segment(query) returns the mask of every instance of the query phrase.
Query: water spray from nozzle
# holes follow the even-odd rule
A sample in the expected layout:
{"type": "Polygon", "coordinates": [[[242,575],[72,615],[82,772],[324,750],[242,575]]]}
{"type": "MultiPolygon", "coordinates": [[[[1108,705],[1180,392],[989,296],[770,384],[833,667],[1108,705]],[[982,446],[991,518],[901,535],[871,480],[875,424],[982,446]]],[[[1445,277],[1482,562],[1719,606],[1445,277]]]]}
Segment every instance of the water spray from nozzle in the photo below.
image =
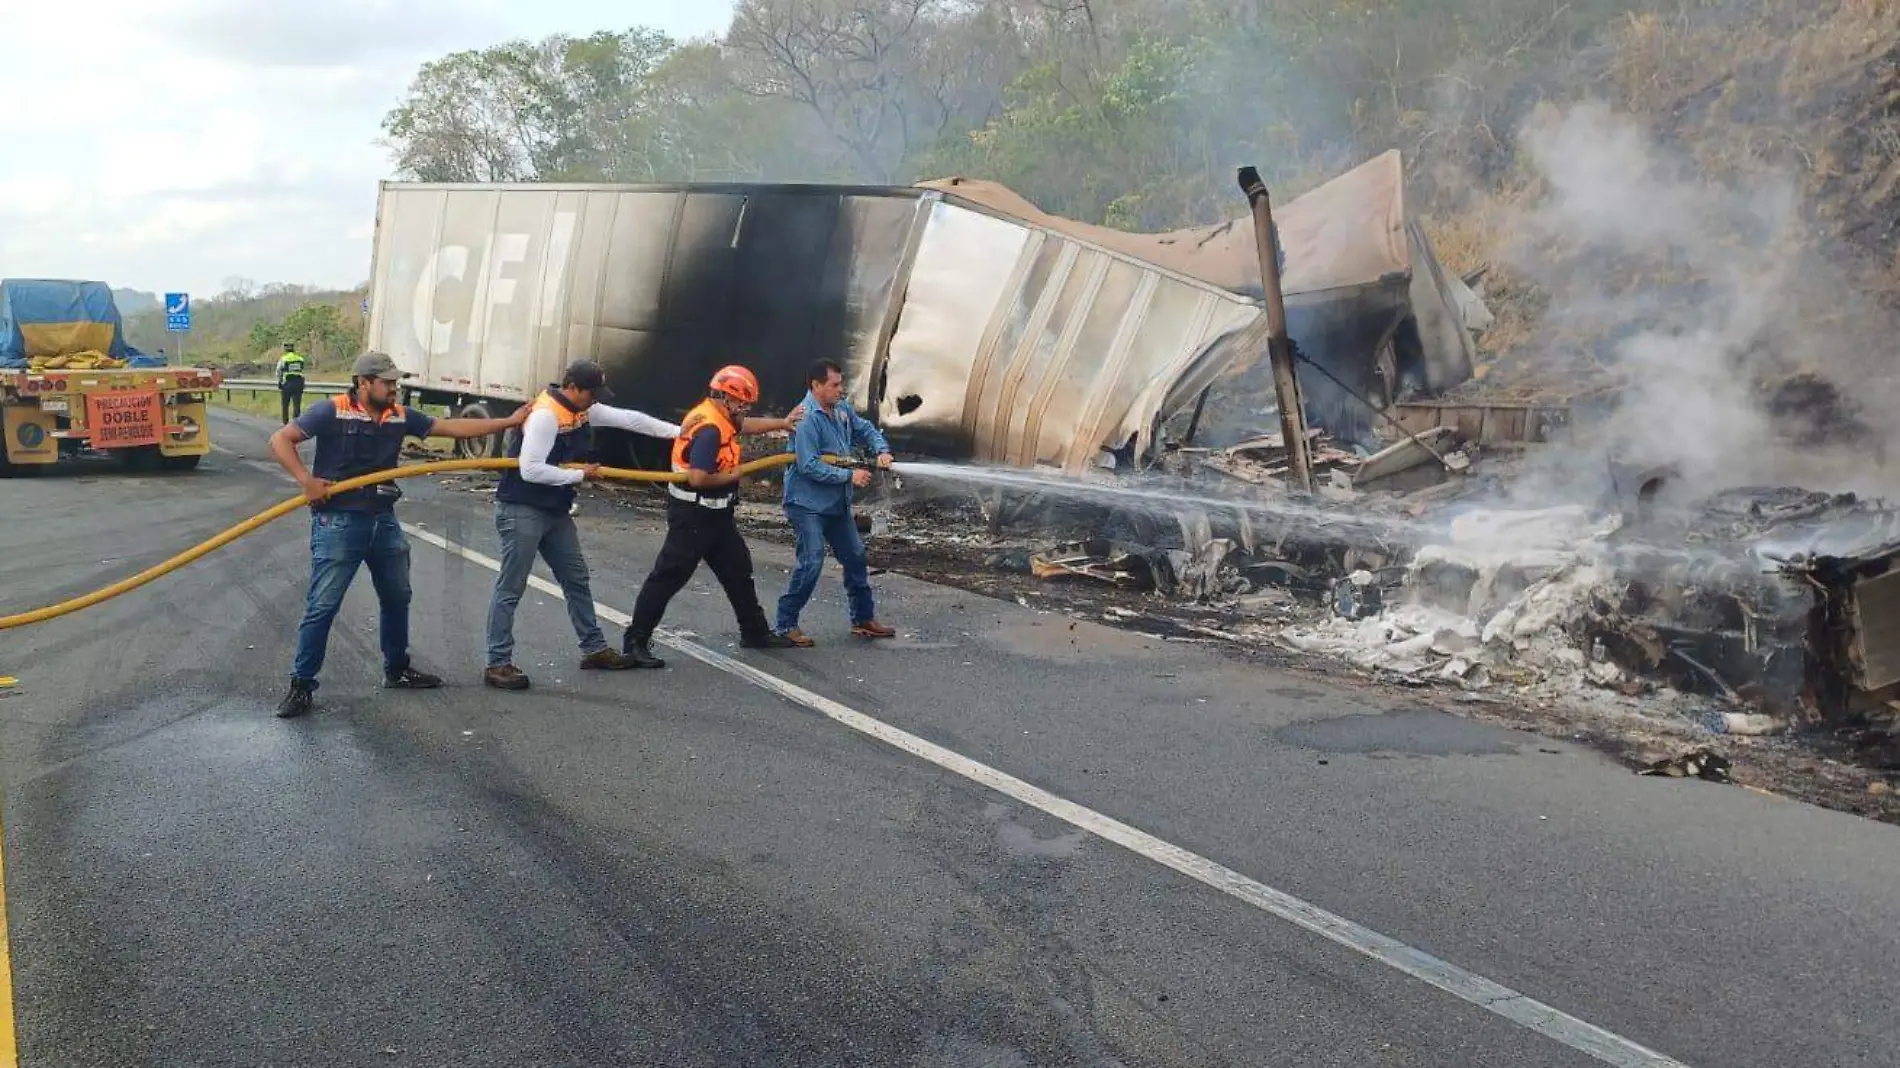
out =
{"type": "Polygon", "coordinates": [[[898,461],[891,470],[923,483],[950,483],[973,490],[1006,489],[1042,494],[1064,501],[1112,506],[1163,516],[1178,517],[1183,512],[1199,510],[1240,512],[1257,519],[1316,527],[1324,525],[1351,526],[1391,543],[1420,544],[1428,533],[1425,524],[1383,516],[1349,513],[1287,498],[1213,496],[1190,490],[1087,480],[1034,470],[929,461],[898,461]]]}

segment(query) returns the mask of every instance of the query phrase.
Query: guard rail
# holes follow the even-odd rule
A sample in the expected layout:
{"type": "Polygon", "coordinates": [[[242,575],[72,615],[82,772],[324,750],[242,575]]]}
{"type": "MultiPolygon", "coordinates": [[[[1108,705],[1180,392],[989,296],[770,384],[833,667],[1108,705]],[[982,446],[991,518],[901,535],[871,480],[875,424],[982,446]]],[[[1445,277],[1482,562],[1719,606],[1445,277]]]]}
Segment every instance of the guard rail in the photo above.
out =
{"type": "MultiPolygon", "coordinates": [[[[231,400],[234,392],[247,392],[252,394],[263,392],[274,394],[280,390],[275,379],[225,379],[221,386],[227,402],[231,400]]],[[[337,383],[306,381],[303,392],[307,395],[332,396],[348,393],[350,387],[348,383],[337,383]]]]}

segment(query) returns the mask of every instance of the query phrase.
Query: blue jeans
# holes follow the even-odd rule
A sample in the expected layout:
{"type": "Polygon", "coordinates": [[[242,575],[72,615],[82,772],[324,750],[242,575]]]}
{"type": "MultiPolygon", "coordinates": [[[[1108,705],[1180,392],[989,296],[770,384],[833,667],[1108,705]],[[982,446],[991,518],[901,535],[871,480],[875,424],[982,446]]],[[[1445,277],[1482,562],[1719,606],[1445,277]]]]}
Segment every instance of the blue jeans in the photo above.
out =
{"type": "Polygon", "coordinates": [[[497,501],[495,518],[500,546],[500,567],[487,620],[487,660],[490,667],[512,664],[514,645],[512,627],[519,601],[526,588],[537,553],[544,559],[561,587],[569,616],[584,656],[610,648],[597,621],[587,567],[574,521],[568,514],[553,514],[527,505],[497,501]]]}
{"type": "Polygon", "coordinates": [[[818,513],[789,504],[785,509],[796,537],[796,565],[777,607],[777,629],[782,634],[797,627],[800,614],[814,592],[822,571],[826,544],[841,566],[849,600],[850,622],[855,626],[875,619],[874,595],[870,584],[866,550],[849,509],[839,513],[818,513]]]}
{"type": "Polygon", "coordinates": [[[305,611],[298,634],[292,678],[314,685],[324,662],[330,629],[360,565],[367,565],[380,605],[380,637],[385,673],[394,674],[409,666],[410,548],[393,512],[371,513],[340,510],[315,513],[311,521],[312,570],[305,611]]]}

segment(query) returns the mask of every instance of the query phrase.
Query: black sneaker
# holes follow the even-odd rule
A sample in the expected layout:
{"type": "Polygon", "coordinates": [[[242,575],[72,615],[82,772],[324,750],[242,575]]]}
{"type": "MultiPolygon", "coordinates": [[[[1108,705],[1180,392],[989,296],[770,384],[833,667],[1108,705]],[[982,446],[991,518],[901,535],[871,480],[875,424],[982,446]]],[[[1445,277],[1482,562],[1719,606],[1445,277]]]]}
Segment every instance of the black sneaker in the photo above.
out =
{"type": "Polygon", "coordinates": [[[386,673],[384,683],[385,688],[408,689],[430,689],[439,688],[443,682],[441,678],[417,670],[409,665],[397,672],[386,673]]]}
{"type": "Polygon", "coordinates": [[[277,718],[296,718],[309,714],[314,708],[313,689],[310,683],[300,680],[293,680],[286,694],[280,702],[276,714],[277,718]]]}
{"type": "Polygon", "coordinates": [[[623,656],[630,662],[632,667],[639,669],[658,669],[665,667],[665,661],[654,654],[651,647],[651,639],[636,639],[629,635],[623,642],[623,656]]]}
{"type": "Polygon", "coordinates": [[[741,647],[748,649],[787,649],[799,647],[797,642],[787,635],[771,632],[741,637],[741,647]]]}

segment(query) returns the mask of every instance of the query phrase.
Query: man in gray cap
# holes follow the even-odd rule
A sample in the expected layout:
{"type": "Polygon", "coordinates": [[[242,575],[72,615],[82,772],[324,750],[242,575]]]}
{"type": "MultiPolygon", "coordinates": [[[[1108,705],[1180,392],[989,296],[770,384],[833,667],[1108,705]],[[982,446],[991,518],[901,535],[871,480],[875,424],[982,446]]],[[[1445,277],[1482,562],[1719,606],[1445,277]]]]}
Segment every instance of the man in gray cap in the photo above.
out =
{"type": "Polygon", "coordinates": [[[666,439],[677,437],[680,427],[635,410],[613,407],[602,367],[584,358],[569,365],[559,386],[550,384],[530,406],[520,436],[509,445],[508,456],[518,460],[518,468],[504,472],[496,493],[496,524],[500,542],[500,566],[487,621],[486,685],[507,690],[528,689],[531,680],[513,662],[513,620],[537,554],[545,560],[562,589],[569,617],[581,647],[581,670],[622,670],[642,666],[641,661],[609,646],[596,617],[588,570],[572,514],[579,482],[600,477],[598,463],[572,469],[561,466],[579,455],[587,428],[596,425],[666,439]]]}
{"type": "Polygon", "coordinates": [[[412,667],[409,646],[409,545],[393,511],[402,491],[392,481],[333,495],[330,484],[397,467],[403,442],[408,437],[479,438],[520,425],[528,413],[525,407],[507,418],[483,420],[436,418],[398,403],[398,382],[406,377],[387,353],[367,352],[354,363],[350,393],[316,403],[273,435],[269,444],[277,461],[301,485],[312,512],[311,536],[312,572],[289,688],[278,709],[279,718],[294,718],[310,712],[332,625],[360,564],[367,566],[380,604],[380,631],[385,687],[424,690],[441,686],[441,679],[412,667]],[[297,454],[298,444],[315,439],[314,460],[307,470],[297,454]]]}

